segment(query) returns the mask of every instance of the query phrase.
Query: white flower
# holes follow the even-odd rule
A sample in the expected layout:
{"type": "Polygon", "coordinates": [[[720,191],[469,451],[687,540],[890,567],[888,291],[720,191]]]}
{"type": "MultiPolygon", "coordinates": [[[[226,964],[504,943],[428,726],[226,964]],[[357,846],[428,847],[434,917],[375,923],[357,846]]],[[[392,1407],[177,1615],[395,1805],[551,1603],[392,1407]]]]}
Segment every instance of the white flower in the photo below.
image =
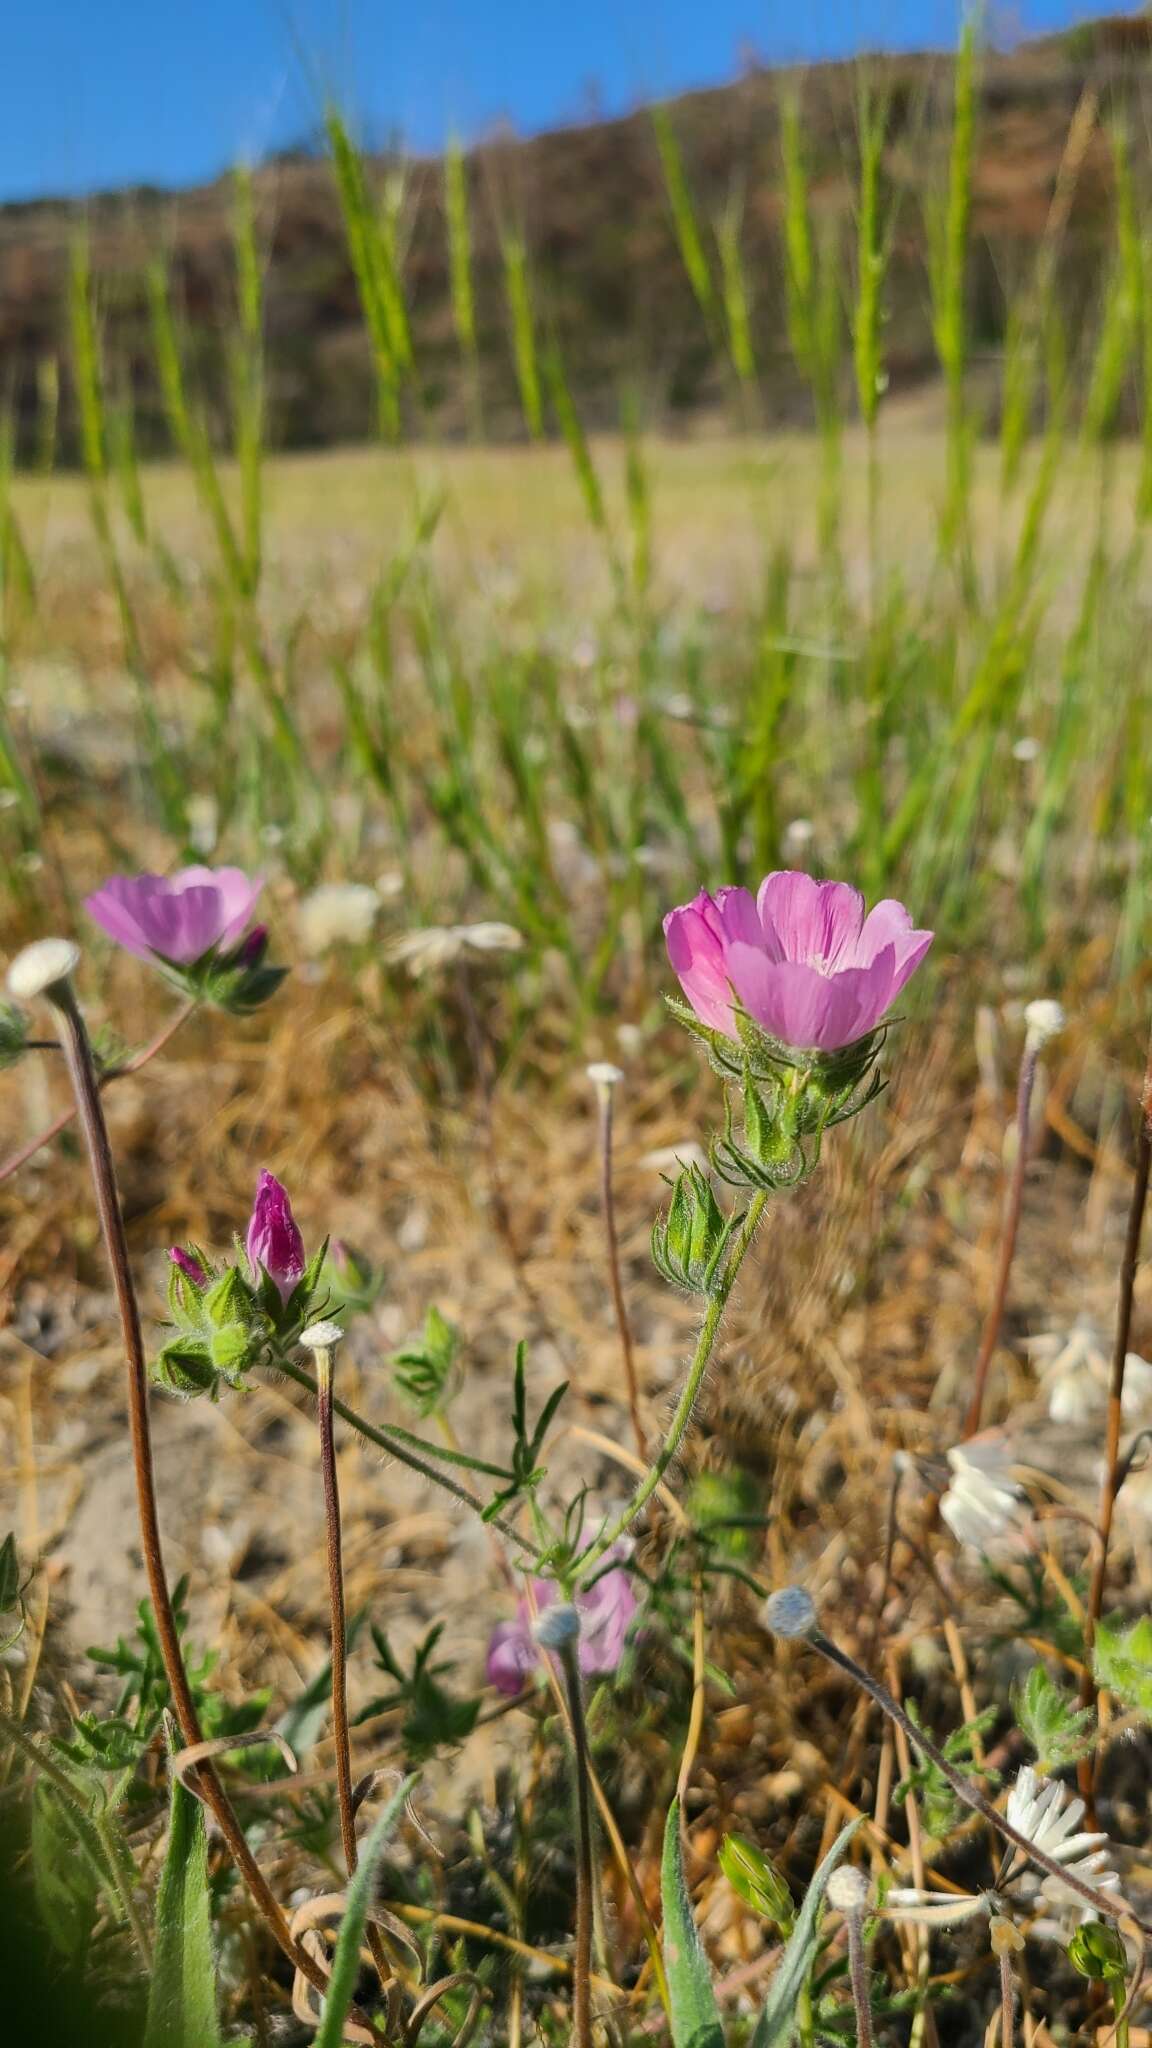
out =
{"type": "MultiPolygon", "coordinates": [[[[1021,1769],[1007,1799],[1006,1820],[1036,1848],[1067,1868],[1071,1875],[1101,1891],[1118,1896],[1120,1884],[1119,1874],[1109,1867],[1110,1848],[1105,1833],[1075,1832],[1085,1812],[1085,1802],[1057,1780],[1046,1778],[1027,1765],[1021,1769]]],[[[1049,1903],[1084,1908],[1085,1902],[1069,1887],[1050,1874],[1045,1876],[1040,1889],[1049,1903]]],[[[1024,1856],[1019,1851],[1009,1879],[1024,1867],[1024,1856]]]]}
{"type": "Polygon", "coordinates": [[[940,1502],[940,1515],[960,1543],[985,1555],[993,1544],[1019,1527],[1023,1491],[1012,1476],[1012,1462],[1002,1439],[992,1436],[972,1439],[948,1451],[947,1458],[953,1476],[940,1502]]]}
{"type": "Polygon", "coordinates": [[[297,928],[301,946],[305,954],[315,957],[338,943],[363,944],[370,936],[381,903],[377,891],[366,884],[346,883],[321,885],[300,901],[297,910],[297,928]]]}
{"type": "Polygon", "coordinates": [[[478,924],[428,928],[407,934],[391,945],[389,957],[407,966],[416,978],[432,973],[463,958],[470,952],[481,954],[519,951],[524,943],[522,935],[510,925],[498,922],[482,922],[478,924]]]}
{"type": "Polygon", "coordinates": [[[936,1928],[951,1926],[991,1911],[988,1895],[982,1894],[926,1890],[907,1888],[894,1888],[887,1892],[880,1910],[891,1919],[936,1928]]]}
{"type": "MultiPolygon", "coordinates": [[[[1090,1318],[1081,1314],[1067,1331],[1046,1333],[1025,1341],[1024,1347],[1030,1358],[1040,1366],[1040,1387],[1046,1396],[1049,1416],[1055,1421],[1078,1424],[1095,1418],[1106,1402],[1112,1362],[1108,1345],[1090,1318]]],[[[1127,1353],[1122,1407],[1126,1416],[1139,1413],[1152,1396],[1152,1365],[1135,1352],[1127,1353]]]]}

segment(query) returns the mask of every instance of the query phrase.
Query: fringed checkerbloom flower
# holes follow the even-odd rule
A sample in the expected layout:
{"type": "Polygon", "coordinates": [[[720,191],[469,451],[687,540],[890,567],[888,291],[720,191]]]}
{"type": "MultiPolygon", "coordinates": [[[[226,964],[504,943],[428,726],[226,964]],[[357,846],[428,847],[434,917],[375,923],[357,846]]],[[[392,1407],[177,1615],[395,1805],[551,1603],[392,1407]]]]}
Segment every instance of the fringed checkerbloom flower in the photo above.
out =
{"type": "Polygon", "coordinates": [[[140,958],[153,957],[186,967],[210,953],[236,947],[246,932],[263,886],[262,877],[251,878],[239,868],[191,866],[167,876],[149,873],[133,876],[113,876],[85,900],[86,911],[118,945],[140,958]]]}
{"type": "Polygon", "coordinates": [[[845,882],[817,881],[801,871],[777,871],[766,876],[755,899],[746,888],[726,887],[673,910],[664,921],[669,958],[689,1004],[703,1025],[739,1042],[735,1002],[768,1036],[796,1050],[836,1052],[873,1032],[932,944],[933,933],[914,929],[908,910],[894,900],[881,901],[866,915],[863,895],[845,882]]]}

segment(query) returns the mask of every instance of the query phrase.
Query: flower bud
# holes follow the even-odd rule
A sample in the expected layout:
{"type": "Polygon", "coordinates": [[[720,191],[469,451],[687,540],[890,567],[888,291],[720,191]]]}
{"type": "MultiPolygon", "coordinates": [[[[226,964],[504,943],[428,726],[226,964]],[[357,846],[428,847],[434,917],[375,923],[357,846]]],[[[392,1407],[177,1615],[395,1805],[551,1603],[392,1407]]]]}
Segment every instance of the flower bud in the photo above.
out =
{"type": "Polygon", "coordinates": [[[180,1246],[173,1246],[169,1248],[167,1256],[172,1265],[196,1288],[204,1288],[208,1283],[208,1276],[199,1259],[191,1252],[180,1246]]]}
{"type": "Polygon", "coordinates": [[[768,1859],[751,1843],[738,1835],[729,1835],[723,1842],[718,1857],[721,1869],[736,1894],[765,1918],[780,1928],[785,1935],[790,1932],[795,1919],[795,1905],[787,1884],[768,1859]]]}
{"type": "Polygon", "coordinates": [[[1123,1940],[1113,1924],[1100,1920],[1086,1922],[1076,1929],[1068,1945],[1068,1959],[1080,1975],[1091,1980],[1101,1981],[1124,1976],[1127,1970],[1127,1957],[1123,1940]]]}
{"type": "Polygon", "coordinates": [[[286,1301],[305,1271],[304,1241],[296,1223],[286,1189],[270,1172],[261,1169],[254,1206],[247,1233],[245,1247],[254,1283],[258,1282],[262,1270],[273,1281],[282,1301],[286,1301]]]}
{"type": "Polygon", "coordinates": [[[1027,1004],[1024,1014],[1026,1029],[1026,1051],[1038,1052],[1065,1028],[1066,1020],[1065,1012],[1059,1003],[1050,999],[1039,999],[1027,1004]]]}
{"type": "Polygon", "coordinates": [[[668,1213],[657,1218],[652,1234],[652,1256],[658,1270],[670,1283],[707,1296],[723,1283],[725,1256],[734,1233],[742,1219],[737,1211],[725,1217],[718,1204],[709,1178],[695,1164],[681,1171],[675,1184],[668,1213]]]}

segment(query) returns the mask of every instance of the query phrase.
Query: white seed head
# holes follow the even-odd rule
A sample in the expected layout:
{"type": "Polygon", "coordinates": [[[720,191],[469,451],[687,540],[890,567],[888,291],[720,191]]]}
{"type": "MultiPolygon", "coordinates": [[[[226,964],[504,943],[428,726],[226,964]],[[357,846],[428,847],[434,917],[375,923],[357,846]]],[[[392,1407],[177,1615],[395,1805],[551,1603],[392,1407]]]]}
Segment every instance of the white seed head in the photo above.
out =
{"type": "Polygon", "coordinates": [[[321,1320],[311,1325],[303,1332],[298,1340],[303,1347],[312,1351],[329,1350],[341,1341],[344,1333],[340,1325],[330,1320],[321,1320]]]}
{"type": "Polygon", "coordinates": [[[57,937],[48,937],[32,943],[15,956],[9,967],[7,978],[8,991],[16,1000],[31,1001],[65,983],[78,966],[81,958],[79,949],[72,941],[57,937]]]}
{"type": "Polygon", "coordinates": [[[588,1065],[586,1069],[587,1079],[592,1082],[598,1091],[610,1091],[625,1079],[623,1070],[610,1062],[598,1061],[588,1065]]]}
{"type": "Polygon", "coordinates": [[[1064,1010],[1058,1002],[1050,999],[1039,999],[1028,1004],[1024,1013],[1026,1028],[1026,1047],[1032,1051],[1038,1051],[1065,1028],[1066,1019],[1064,1010]]]}
{"type": "Polygon", "coordinates": [[[866,1904],[869,1890],[868,1881],[860,1870],[850,1865],[842,1865],[834,1871],[827,1884],[826,1893],[828,1902],[834,1910],[847,1914],[860,1912],[866,1904]]]}
{"type": "Polygon", "coordinates": [[[578,1640],[581,1626],[579,1614],[575,1606],[566,1603],[549,1606],[536,1619],[533,1631],[537,1643],[546,1650],[561,1650],[578,1640]]]}
{"type": "Polygon", "coordinates": [[[785,1638],[797,1638],[810,1635],[817,1625],[816,1608],[809,1594],[801,1588],[793,1586],[778,1590],[769,1596],[763,1610],[764,1623],[771,1632],[785,1638]]]}

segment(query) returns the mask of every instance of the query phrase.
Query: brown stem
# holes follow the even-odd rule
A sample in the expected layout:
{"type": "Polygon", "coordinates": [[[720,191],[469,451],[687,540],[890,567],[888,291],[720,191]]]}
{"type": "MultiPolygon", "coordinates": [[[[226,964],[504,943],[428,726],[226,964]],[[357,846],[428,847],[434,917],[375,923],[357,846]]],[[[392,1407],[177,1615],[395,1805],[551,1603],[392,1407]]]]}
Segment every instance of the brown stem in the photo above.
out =
{"type": "MultiPolygon", "coordinates": [[[[104,1071],[96,1083],[101,1089],[117,1079],[140,1070],[162,1051],[196,1007],[195,1001],[189,1001],[179,1009],[157,1036],[147,1045],[127,1060],[104,1071]]],[[[75,1105],[65,1110],[34,1138],[0,1164],[0,1184],[7,1180],[74,1120],[78,1112],[75,1105]]]]}
{"type": "Polygon", "coordinates": [[[612,1164],[613,1122],[613,1090],[611,1085],[600,1084],[598,1088],[601,1155],[601,1181],[602,1203],[611,1292],[620,1341],[632,1428],[637,1450],[641,1458],[646,1460],[648,1456],[647,1440],[642,1421],[632,1333],[623,1288],[615,1210],[612,1164]]]}
{"type": "Polygon", "coordinates": [[[1000,1256],[994,1292],[983,1332],[980,1350],[975,1367],[972,1393],[964,1427],[965,1439],[979,1430],[987,1379],[999,1336],[1017,1240],[1029,1148],[1031,1102],[1040,1047],[1026,1040],[1019,1075],[1016,1114],[1016,1153],[1001,1237],[1000,1256]]]}
{"type": "Polygon", "coordinates": [[[559,1652],[566,1688],[573,1745],[577,1818],[577,1875],[575,1948],[573,1968],[573,2020],[570,2048],[592,2048],[591,1989],[591,1964],[593,1921],[593,1869],[590,1764],[576,1641],[565,1643],[559,1652]]]}
{"type": "Polygon", "coordinates": [[[1000,1985],[1001,1989],[1001,2048],[1013,2048],[1014,2036],[1015,1980],[1011,1953],[1005,1949],[999,1956],[1000,1985]]]}
{"type": "MultiPolygon", "coordinates": [[[[1116,1502],[1123,1480],[1121,1448],[1125,1370],[1130,1341],[1135,1289],[1152,1159],[1152,1047],[1150,1043],[1140,1098],[1140,1118],[1134,1173],[1120,1277],[1119,1298],[1112,1355],[1106,1424],[1105,1458],[1097,1518],[1098,1541],[1084,1618],[1085,1668],[1080,1690],[1080,1706],[1088,1706],[1093,1696],[1092,1651],[1096,1629],[1102,1613],[1106,1586],[1108,1559],[1116,1502]]],[[[1096,1764],[1091,1754],[1082,1759],[1078,1771],[1081,1794],[1092,1804],[1096,1764]]]]}
{"type": "Polygon", "coordinates": [[[849,1974],[857,2025],[857,2048],[873,2048],[874,2038],[864,1934],[864,1912],[862,1908],[854,1908],[846,1914],[848,1938],[849,1974]]]}
{"type": "MultiPolygon", "coordinates": [[[[70,983],[62,980],[45,992],[60,1018],[65,1055],[88,1153],[101,1227],[111,1270],[124,1343],[130,1430],[142,1550],[159,1645],[176,1718],[186,1746],[202,1742],[203,1734],[187,1675],[164,1563],[155,1487],[145,1351],[114,1167],[91,1047],[70,983]]],[[[294,1942],[285,1916],[253,1854],[214,1766],[207,1761],[198,1766],[198,1785],[254,1901],[282,1951],[321,1993],[326,1990],[327,1974],[308,1953],[294,1942]]]]}
{"type": "MultiPolygon", "coordinates": [[[[334,1756],[341,1841],[349,1879],[356,1873],[358,1861],[347,1694],[347,1627],[343,1575],[341,1513],[334,1441],[333,1383],[334,1373],[334,1345],[315,1347],[320,1460],[325,1509],[327,1567],[328,1571],[332,1675],[331,1692],[334,1756]]],[[[367,1929],[368,1944],[383,1989],[393,1977],[379,1929],[370,1922],[367,1929]]]]}

